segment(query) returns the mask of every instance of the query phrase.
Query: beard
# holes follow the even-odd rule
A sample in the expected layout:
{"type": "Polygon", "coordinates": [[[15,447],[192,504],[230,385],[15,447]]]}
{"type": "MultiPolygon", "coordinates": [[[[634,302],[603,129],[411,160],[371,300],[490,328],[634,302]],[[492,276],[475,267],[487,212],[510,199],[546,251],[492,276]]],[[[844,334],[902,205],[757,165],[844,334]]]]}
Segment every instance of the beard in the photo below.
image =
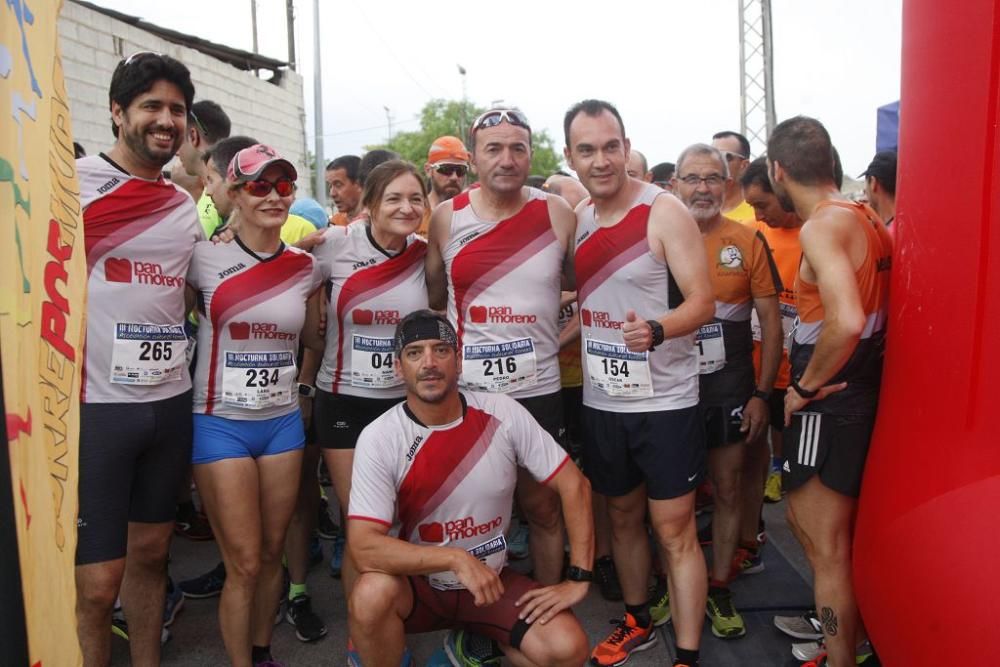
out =
{"type": "Polygon", "coordinates": [[[455,184],[449,181],[442,185],[440,185],[432,179],[432,183],[433,191],[440,201],[447,201],[454,197],[462,191],[462,187],[461,184],[455,184]]]}
{"type": "Polygon", "coordinates": [[[717,217],[721,212],[722,202],[711,199],[703,198],[705,199],[692,199],[688,205],[689,210],[696,222],[702,223],[707,222],[717,217]],[[712,205],[708,207],[693,206],[700,202],[708,202],[712,205]]]}
{"type": "Polygon", "coordinates": [[[794,203],[785,190],[777,188],[774,188],[774,192],[780,205],[785,212],[791,213],[795,212],[795,207],[794,203]]]}
{"type": "Polygon", "coordinates": [[[183,137],[172,128],[161,130],[174,135],[171,148],[165,150],[149,146],[149,135],[157,128],[141,127],[126,124],[119,129],[126,146],[142,161],[156,165],[161,168],[170,162],[178,151],[183,141],[183,137]]]}

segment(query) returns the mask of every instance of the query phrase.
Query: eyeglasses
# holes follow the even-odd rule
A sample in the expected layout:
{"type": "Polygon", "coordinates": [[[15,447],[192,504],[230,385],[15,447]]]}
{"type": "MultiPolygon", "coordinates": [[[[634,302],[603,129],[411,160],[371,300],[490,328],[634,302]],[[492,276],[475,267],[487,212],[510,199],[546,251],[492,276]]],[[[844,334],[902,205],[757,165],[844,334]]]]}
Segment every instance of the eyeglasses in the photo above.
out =
{"type": "Polygon", "coordinates": [[[702,177],[692,174],[677,179],[686,185],[693,187],[698,187],[701,183],[705,183],[708,187],[717,187],[721,185],[726,181],[725,177],[720,174],[712,174],[702,177]]]}
{"type": "Polygon", "coordinates": [[[463,165],[443,163],[439,164],[433,165],[433,169],[438,173],[445,176],[457,176],[461,178],[465,177],[469,167],[463,165]]]}
{"type": "Polygon", "coordinates": [[[206,138],[206,141],[209,137],[209,134],[205,127],[192,109],[189,111],[189,115],[194,122],[197,126],[202,136],[206,138]]]}
{"type": "Polygon", "coordinates": [[[281,178],[274,182],[263,179],[249,181],[243,184],[243,189],[252,196],[257,197],[267,197],[273,189],[281,197],[291,196],[295,191],[297,187],[295,182],[287,178],[281,178]]]}
{"type": "Polygon", "coordinates": [[[512,109],[494,109],[481,114],[474,122],[472,126],[472,132],[482,129],[494,127],[506,120],[509,124],[527,129],[530,133],[531,128],[528,120],[522,112],[512,109]]]}
{"type": "Polygon", "coordinates": [[[730,161],[737,161],[749,159],[748,157],[741,154],[729,151],[724,151],[725,158],[730,161]]]}
{"type": "Polygon", "coordinates": [[[140,51],[130,55],[124,62],[124,66],[127,67],[134,62],[143,57],[148,55],[150,56],[154,56],[158,58],[162,58],[163,54],[157,52],[147,51],[140,51]]]}

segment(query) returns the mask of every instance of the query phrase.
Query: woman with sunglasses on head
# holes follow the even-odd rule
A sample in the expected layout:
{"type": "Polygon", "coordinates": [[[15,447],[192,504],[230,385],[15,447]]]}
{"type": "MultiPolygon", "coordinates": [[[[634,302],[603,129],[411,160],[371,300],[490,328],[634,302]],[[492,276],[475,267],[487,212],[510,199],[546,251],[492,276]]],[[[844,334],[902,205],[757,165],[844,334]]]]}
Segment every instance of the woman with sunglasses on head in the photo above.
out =
{"type": "MultiPolygon", "coordinates": [[[[267,146],[259,144],[238,151],[228,166],[226,194],[240,218],[240,229],[231,244],[198,243],[187,278],[189,291],[196,295],[201,325],[198,332],[199,351],[194,383],[194,475],[223,557],[227,574],[218,610],[222,637],[232,665],[239,667],[279,665],[271,658],[270,643],[275,615],[282,593],[281,559],[288,525],[295,507],[305,437],[297,400],[295,361],[300,334],[307,325],[307,301],[324,281],[319,263],[308,253],[285,245],[279,235],[294,197],[297,173],[293,165],[267,146]]],[[[317,323],[309,322],[308,330],[316,330],[317,323]]]]}
{"type": "MultiPolygon", "coordinates": [[[[315,257],[329,277],[328,289],[311,299],[310,311],[327,310],[325,348],[315,384],[302,376],[303,391],[315,394],[313,421],[342,513],[347,509],[355,445],[363,427],[404,398],[405,388],[395,373],[393,335],[399,319],[412,311],[428,307],[423,267],[427,244],[415,234],[425,211],[427,191],[416,167],[402,160],[392,160],[376,166],[366,178],[361,202],[371,215],[369,220],[358,220],[345,227],[331,227],[324,233],[324,242],[315,248],[315,257]]],[[[345,590],[349,593],[355,574],[349,562],[343,566],[345,590]]],[[[303,372],[314,365],[306,359],[303,372]]]]}

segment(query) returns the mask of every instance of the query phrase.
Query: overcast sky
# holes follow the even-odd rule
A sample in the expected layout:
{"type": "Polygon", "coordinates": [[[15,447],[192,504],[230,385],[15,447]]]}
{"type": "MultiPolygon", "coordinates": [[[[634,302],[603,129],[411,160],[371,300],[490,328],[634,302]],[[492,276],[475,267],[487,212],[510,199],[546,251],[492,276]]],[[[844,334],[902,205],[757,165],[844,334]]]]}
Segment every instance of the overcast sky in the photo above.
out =
{"type": "MultiPolygon", "coordinates": [[[[394,0],[321,0],[324,157],[363,152],[363,146],[383,142],[388,134],[385,106],[391,111],[393,132],[416,129],[419,110],[431,97],[462,99],[463,88],[457,65],[465,66],[468,99],[483,107],[498,99],[523,109],[536,129],[547,129],[559,151],[562,147],[562,115],[571,104],[586,97],[605,98],[618,106],[633,146],[644,152],[651,163],[674,160],[684,147],[723,129],[740,129],[738,0],[643,2],[637,0],[557,2],[512,0],[480,2],[402,2],[394,0]]],[[[875,151],[876,107],[898,99],[900,74],[901,0],[772,0],[775,105],[778,120],[800,113],[815,116],[827,126],[851,177],[863,171],[875,151]]],[[[141,17],[153,23],[238,48],[252,50],[250,0],[169,0],[92,0],[97,4],[141,17]]],[[[298,70],[305,80],[309,148],[313,148],[313,2],[295,0],[298,70]]],[[[257,0],[259,51],[265,55],[286,60],[285,0],[257,0]]]]}

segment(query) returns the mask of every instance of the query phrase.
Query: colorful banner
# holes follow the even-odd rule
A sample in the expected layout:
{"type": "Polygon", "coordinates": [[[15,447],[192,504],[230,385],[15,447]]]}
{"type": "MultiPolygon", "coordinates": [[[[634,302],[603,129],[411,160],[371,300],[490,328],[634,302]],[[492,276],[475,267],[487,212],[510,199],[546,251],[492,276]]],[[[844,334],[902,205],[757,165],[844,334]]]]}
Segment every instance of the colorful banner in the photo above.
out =
{"type": "Polygon", "coordinates": [[[0,125],[0,344],[11,469],[30,660],[31,666],[70,666],[82,663],[76,634],[74,568],[76,539],[79,390],[86,278],[84,243],[69,109],[58,45],[57,21],[61,4],[58,0],[8,0],[0,6],[0,107],[9,115],[0,125]]]}

